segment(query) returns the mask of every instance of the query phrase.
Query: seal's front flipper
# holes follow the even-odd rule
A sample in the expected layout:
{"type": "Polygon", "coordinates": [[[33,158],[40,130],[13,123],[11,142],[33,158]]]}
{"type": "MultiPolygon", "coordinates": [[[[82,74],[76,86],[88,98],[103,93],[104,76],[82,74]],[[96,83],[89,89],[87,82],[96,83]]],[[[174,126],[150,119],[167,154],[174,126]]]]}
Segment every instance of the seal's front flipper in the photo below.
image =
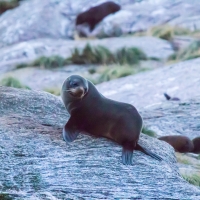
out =
{"type": "Polygon", "coordinates": [[[123,146],[122,157],[122,163],[125,165],[132,165],[133,150],[127,149],[124,147],[123,146]]]}
{"type": "Polygon", "coordinates": [[[70,119],[63,128],[63,133],[62,131],[63,138],[65,142],[71,142],[75,140],[79,134],[78,128],[77,130],[75,127],[71,122],[70,124],[70,119]]]}

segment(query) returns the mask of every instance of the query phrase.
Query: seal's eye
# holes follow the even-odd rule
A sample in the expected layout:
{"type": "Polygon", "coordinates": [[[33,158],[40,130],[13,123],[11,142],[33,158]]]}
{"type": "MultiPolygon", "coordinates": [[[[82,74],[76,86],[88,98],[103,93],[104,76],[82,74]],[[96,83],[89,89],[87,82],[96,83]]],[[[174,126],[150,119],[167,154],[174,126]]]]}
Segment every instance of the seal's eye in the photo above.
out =
{"type": "Polygon", "coordinates": [[[80,85],[78,83],[73,81],[74,82],[70,82],[70,86],[72,87],[76,87],[80,85]]]}

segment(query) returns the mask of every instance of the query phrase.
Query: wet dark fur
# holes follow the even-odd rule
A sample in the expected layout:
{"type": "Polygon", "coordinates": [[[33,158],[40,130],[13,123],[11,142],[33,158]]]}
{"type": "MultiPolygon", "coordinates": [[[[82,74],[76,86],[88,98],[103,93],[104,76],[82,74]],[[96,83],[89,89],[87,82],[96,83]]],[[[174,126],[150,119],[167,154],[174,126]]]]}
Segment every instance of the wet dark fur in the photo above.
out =
{"type": "Polygon", "coordinates": [[[200,152],[200,137],[197,137],[192,140],[194,147],[193,153],[195,153],[199,154],[200,152]]]}
{"type": "Polygon", "coordinates": [[[88,10],[79,14],[76,19],[76,25],[78,25],[86,23],[89,25],[91,31],[95,28],[96,24],[97,24],[105,17],[112,13],[114,13],[120,10],[120,6],[117,4],[111,1],[107,1],[109,2],[106,2],[94,7],[92,7],[88,10]]]}
{"type": "Polygon", "coordinates": [[[69,120],[66,124],[63,129],[63,137],[66,142],[71,142],[77,137],[80,132],[86,132],[96,137],[104,137],[109,139],[117,143],[123,147],[122,160],[124,164],[132,164],[132,160],[133,150],[139,150],[148,155],[158,160],[162,160],[160,157],[145,149],[140,145],[138,143],[139,137],[142,127],[142,119],[135,107],[127,103],[123,103],[108,99],[99,93],[94,85],[89,81],[79,76],[73,75],[65,81],[63,85],[62,92],[62,96],[64,104],[71,116],[69,120]],[[72,81],[76,83],[79,87],[83,87],[87,92],[82,99],[76,99],[71,97],[69,93],[63,91],[68,90],[70,85],[72,81]],[[88,82],[88,86],[84,85],[88,82]]]}
{"type": "Polygon", "coordinates": [[[170,135],[172,136],[167,136],[159,137],[158,139],[166,142],[172,146],[175,150],[176,151],[182,153],[192,152],[194,147],[192,142],[189,138],[185,136],[175,135],[170,135]]]}

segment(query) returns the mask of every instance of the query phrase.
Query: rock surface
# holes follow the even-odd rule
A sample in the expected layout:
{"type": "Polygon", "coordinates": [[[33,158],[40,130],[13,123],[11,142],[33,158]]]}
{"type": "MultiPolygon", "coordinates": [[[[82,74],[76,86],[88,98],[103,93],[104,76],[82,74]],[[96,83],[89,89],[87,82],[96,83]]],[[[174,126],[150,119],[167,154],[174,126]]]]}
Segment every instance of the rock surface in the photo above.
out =
{"type": "Polygon", "coordinates": [[[41,92],[0,87],[0,140],[2,141],[0,147],[0,156],[1,160],[0,165],[1,172],[0,177],[0,188],[1,192],[10,194],[15,200],[24,199],[100,199],[105,198],[114,199],[173,199],[196,199],[200,198],[200,190],[186,182],[181,178],[177,167],[173,149],[168,145],[158,140],[142,135],[139,142],[147,148],[163,157],[165,161],[159,162],[137,151],[134,152],[134,166],[124,166],[121,162],[121,147],[105,139],[96,139],[88,136],[80,135],[76,141],[67,145],[61,138],[61,129],[63,125],[69,117],[60,100],[56,97],[47,93],[41,92]]]}
{"type": "Polygon", "coordinates": [[[200,87],[200,67],[199,69],[200,62],[200,58],[190,60],[178,63],[163,67],[150,71],[140,73],[133,76],[129,76],[122,78],[99,84],[97,87],[101,93],[108,97],[116,100],[121,101],[127,102],[133,104],[138,108],[147,108],[166,101],[166,100],[163,94],[165,92],[171,96],[180,98],[182,100],[187,100],[199,95],[200,87]]]}
{"type": "Polygon", "coordinates": [[[150,37],[123,37],[121,38],[110,38],[99,40],[95,39],[91,40],[84,40],[74,41],[66,40],[58,39],[60,40],[48,39],[41,39],[24,42],[14,45],[7,47],[1,49],[0,62],[1,60],[0,67],[0,72],[4,72],[9,71],[16,68],[16,64],[25,63],[32,61],[37,58],[43,56],[47,56],[58,55],[67,58],[71,56],[72,52],[75,48],[81,49],[85,47],[87,43],[93,46],[101,45],[107,48],[112,52],[116,51],[118,49],[125,47],[135,47],[139,48],[145,52],[148,57],[152,57],[161,59],[165,59],[174,52],[169,42],[158,38],[150,37]]]}
{"type": "MultiPolygon", "coordinates": [[[[0,47],[6,46],[24,41],[48,37],[49,38],[60,39],[58,38],[67,39],[71,39],[74,37],[75,19],[77,14],[88,9],[89,7],[94,6],[106,1],[107,0],[98,0],[94,2],[90,2],[89,0],[42,0],[32,0],[30,1],[25,1],[18,7],[10,11],[10,10],[4,13],[0,16],[0,47]]],[[[153,0],[138,1],[126,0],[112,0],[122,6],[122,10],[105,18],[94,31],[94,35],[99,36],[103,35],[112,36],[121,33],[128,33],[143,30],[145,30],[153,25],[162,24],[168,22],[177,25],[187,27],[193,30],[200,29],[200,19],[199,14],[200,8],[200,4],[199,0],[193,1],[176,0],[178,1],[168,0],[157,1],[153,0]]]]}

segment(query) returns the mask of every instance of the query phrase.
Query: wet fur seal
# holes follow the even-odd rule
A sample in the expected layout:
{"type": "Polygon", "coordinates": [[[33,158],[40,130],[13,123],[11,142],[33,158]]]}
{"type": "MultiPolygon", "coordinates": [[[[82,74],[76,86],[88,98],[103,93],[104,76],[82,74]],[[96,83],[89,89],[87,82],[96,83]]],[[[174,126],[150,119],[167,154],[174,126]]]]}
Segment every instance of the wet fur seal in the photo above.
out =
{"type": "Polygon", "coordinates": [[[177,97],[171,97],[166,93],[164,93],[164,95],[167,100],[174,101],[179,101],[181,100],[177,97]]]}
{"type": "Polygon", "coordinates": [[[183,153],[192,152],[194,148],[193,142],[187,137],[186,136],[176,135],[170,135],[172,136],[167,136],[159,137],[158,139],[166,142],[172,146],[175,150],[177,152],[183,153]]]}
{"type": "Polygon", "coordinates": [[[99,5],[92,7],[88,10],[77,15],[76,22],[76,26],[78,25],[87,23],[89,26],[90,31],[92,31],[99,22],[104,18],[110,14],[119,11],[121,7],[117,4],[111,1],[107,1],[99,5]]]}
{"type": "Polygon", "coordinates": [[[123,164],[131,165],[132,161],[133,151],[138,150],[156,159],[161,161],[162,158],[147,150],[138,144],[139,137],[142,127],[143,122],[141,117],[135,107],[129,104],[116,101],[107,98],[102,95],[91,82],[82,77],[78,75],[72,75],[67,78],[63,84],[61,94],[62,99],[67,110],[70,114],[70,117],[63,129],[63,139],[67,142],[71,142],[76,139],[80,132],[84,133],[85,132],[92,136],[99,137],[104,137],[109,139],[117,143],[123,147],[122,156],[122,160],[123,164]]]}
{"type": "Polygon", "coordinates": [[[194,147],[193,151],[191,152],[198,154],[200,154],[200,137],[197,137],[192,140],[194,147]]]}

